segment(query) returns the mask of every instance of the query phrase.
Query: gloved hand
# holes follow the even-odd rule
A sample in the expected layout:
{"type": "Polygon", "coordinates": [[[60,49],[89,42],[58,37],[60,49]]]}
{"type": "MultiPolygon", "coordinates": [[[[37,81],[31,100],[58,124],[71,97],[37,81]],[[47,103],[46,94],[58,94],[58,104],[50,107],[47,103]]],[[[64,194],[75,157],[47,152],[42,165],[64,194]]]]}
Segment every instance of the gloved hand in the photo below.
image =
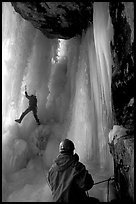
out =
{"type": "Polygon", "coordinates": [[[27,91],[25,91],[25,95],[27,98],[27,91]]]}
{"type": "Polygon", "coordinates": [[[111,177],[107,180],[111,181],[109,180],[114,180],[114,177],[111,177]]]}
{"type": "Polygon", "coordinates": [[[25,84],[25,94],[27,97],[27,86],[25,84]]]}

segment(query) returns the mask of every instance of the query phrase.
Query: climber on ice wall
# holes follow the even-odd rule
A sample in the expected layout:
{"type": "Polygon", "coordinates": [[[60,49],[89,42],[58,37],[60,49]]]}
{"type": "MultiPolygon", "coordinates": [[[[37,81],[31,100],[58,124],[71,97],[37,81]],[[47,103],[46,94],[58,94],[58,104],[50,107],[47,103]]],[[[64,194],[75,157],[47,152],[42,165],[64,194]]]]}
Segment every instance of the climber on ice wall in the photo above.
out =
{"type": "Polygon", "coordinates": [[[25,88],[25,95],[26,97],[29,101],[29,107],[24,111],[20,117],[20,118],[15,120],[16,122],[21,123],[22,120],[25,116],[27,114],[31,111],[32,111],[36,121],[39,126],[40,124],[40,122],[37,115],[37,99],[35,95],[31,95],[29,96],[26,90],[26,85],[25,88]]]}

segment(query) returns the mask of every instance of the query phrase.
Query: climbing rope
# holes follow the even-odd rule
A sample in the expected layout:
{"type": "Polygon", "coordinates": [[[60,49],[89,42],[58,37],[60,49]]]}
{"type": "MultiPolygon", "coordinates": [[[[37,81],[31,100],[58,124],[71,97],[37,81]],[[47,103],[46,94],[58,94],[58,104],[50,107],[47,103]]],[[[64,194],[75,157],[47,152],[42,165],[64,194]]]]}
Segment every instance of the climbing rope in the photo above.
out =
{"type": "Polygon", "coordinates": [[[110,178],[96,183],[93,184],[96,185],[107,181],[114,180],[114,177],[110,177],[110,178]]]}

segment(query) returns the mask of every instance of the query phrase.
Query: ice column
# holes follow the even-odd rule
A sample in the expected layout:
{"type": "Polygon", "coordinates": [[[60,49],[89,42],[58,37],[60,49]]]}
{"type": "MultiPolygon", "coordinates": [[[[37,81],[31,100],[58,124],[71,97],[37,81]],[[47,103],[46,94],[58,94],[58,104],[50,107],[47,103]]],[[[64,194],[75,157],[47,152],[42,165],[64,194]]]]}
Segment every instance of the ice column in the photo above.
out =
{"type": "Polygon", "coordinates": [[[111,63],[110,46],[110,42],[112,35],[112,29],[108,12],[108,3],[99,3],[95,2],[94,5],[93,28],[91,24],[86,33],[83,34],[80,46],[79,56],[78,61],[78,67],[76,75],[75,93],[74,97],[72,110],[71,123],[70,128],[68,134],[68,138],[72,139],[75,144],[76,148],[76,152],[79,154],[81,161],[88,161],[91,163],[92,167],[109,168],[111,159],[107,142],[108,142],[108,134],[112,124],[111,97],[111,63]]]}
{"type": "MultiPolygon", "coordinates": [[[[96,72],[97,78],[97,91],[95,90],[95,86],[93,86],[93,93],[95,97],[95,104],[97,112],[98,135],[99,144],[100,158],[100,163],[101,167],[109,167],[109,164],[111,159],[109,154],[108,143],[107,145],[108,139],[108,133],[112,126],[112,118],[111,97],[111,59],[110,42],[112,39],[112,27],[110,19],[110,16],[108,12],[108,3],[104,2],[95,2],[94,5],[93,25],[94,45],[94,56],[96,52],[96,62],[95,66],[94,66],[93,62],[95,58],[93,58],[89,57],[90,69],[90,75],[92,71],[91,72],[92,66],[96,68],[93,68],[93,72],[96,72]]],[[[89,51],[93,52],[90,47],[89,51]]]]}

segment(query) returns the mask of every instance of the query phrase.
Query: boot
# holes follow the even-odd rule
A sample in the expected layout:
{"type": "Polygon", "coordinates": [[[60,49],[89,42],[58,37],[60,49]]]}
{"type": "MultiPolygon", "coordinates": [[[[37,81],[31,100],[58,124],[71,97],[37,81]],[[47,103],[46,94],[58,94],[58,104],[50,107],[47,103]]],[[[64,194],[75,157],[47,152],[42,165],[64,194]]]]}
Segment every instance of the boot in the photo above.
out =
{"type": "Polygon", "coordinates": [[[21,123],[21,120],[19,119],[14,120],[19,123],[21,123]]]}

